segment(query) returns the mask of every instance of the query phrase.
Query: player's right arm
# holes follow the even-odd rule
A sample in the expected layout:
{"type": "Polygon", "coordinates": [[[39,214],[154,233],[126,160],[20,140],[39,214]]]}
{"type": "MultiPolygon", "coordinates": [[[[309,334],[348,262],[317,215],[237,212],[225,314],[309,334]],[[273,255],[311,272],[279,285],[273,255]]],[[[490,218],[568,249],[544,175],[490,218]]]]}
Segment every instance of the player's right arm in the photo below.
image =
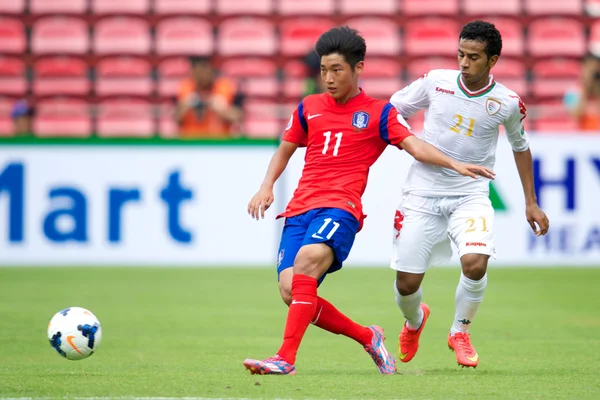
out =
{"type": "Polygon", "coordinates": [[[417,112],[428,107],[429,105],[429,100],[428,91],[433,79],[429,79],[429,74],[426,74],[394,94],[390,97],[390,103],[394,106],[400,115],[404,118],[408,119],[417,112]]]}
{"type": "Polygon", "coordinates": [[[248,205],[248,213],[255,219],[264,218],[264,213],[272,204],[274,200],[273,189],[275,183],[285,169],[290,159],[298,147],[304,147],[307,143],[308,130],[304,112],[303,102],[302,101],[292,115],[284,133],[280,144],[270,162],[264,179],[257,193],[253,196],[248,205]]]}

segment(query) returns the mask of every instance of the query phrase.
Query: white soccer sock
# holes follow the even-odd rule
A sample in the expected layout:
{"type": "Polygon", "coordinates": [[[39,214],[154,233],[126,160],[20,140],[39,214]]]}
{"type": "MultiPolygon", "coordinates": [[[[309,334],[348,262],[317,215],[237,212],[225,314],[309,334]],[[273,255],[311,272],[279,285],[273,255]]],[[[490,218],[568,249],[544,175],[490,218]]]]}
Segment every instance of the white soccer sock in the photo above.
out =
{"type": "Polygon", "coordinates": [[[487,273],[483,278],[478,281],[471,280],[461,273],[461,276],[457,288],[455,298],[456,306],[456,310],[453,324],[451,328],[451,336],[458,332],[468,332],[468,329],[475,316],[480,304],[483,300],[485,288],[487,284],[487,273]]]}
{"type": "Polygon", "coordinates": [[[411,329],[417,330],[421,326],[424,315],[420,306],[422,299],[422,291],[421,287],[414,293],[403,297],[398,291],[396,281],[394,281],[394,289],[396,302],[401,310],[407,322],[407,326],[411,329]]]}

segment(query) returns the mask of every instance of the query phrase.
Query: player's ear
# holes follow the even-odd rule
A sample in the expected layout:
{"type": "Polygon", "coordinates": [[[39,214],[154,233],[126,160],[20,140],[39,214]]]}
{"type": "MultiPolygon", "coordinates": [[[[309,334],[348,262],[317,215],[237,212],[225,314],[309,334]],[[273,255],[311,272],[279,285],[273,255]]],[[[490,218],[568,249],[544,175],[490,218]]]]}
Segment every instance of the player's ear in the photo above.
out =
{"type": "Polygon", "coordinates": [[[499,56],[497,55],[491,56],[488,62],[488,65],[490,69],[495,66],[499,58],[499,56]]]}
{"type": "Polygon", "coordinates": [[[357,76],[359,76],[362,72],[364,68],[364,61],[358,61],[354,67],[354,74],[357,76]]]}

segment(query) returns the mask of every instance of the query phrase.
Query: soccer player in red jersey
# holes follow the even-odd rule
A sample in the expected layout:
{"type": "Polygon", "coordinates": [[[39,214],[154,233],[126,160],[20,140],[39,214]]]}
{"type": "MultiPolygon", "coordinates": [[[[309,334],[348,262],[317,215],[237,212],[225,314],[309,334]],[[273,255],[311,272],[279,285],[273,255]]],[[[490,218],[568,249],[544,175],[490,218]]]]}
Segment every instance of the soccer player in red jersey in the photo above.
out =
{"type": "Polygon", "coordinates": [[[274,201],[273,186],[297,148],[306,146],[305,166],[298,187],[286,209],[279,217],[286,218],[281,240],[278,259],[279,286],[282,298],[289,307],[283,343],[276,355],[264,360],[246,359],[243,363],[252,373],[286,375],[295,373],[296,354],[305,331],[310,323],[335,334],[342,334],[360,343],[372,358],[382,375],[396,373],[395,359],[385,350],[383,330],[375,325],[367,327],[357,324],[317,294],[317,288],[327,274],[338,271],[347,257],[364,218],[361,199],[366,186],[369,169],[389,144],[405,150],[418,160],[453,169],[461,174],[475,178],[480,175],[492,178],[494,173],[487,168],[458,162],[446,156],[434,147],[413,136],[407,124],[391,104],[370,98],[358,86],[358,79],[363,69],[366,46],[364,39],[355,30],[341,26],[325,33],[317,40],[316,51],[321,60],[321,76],[327,88],[327,93],[306,96],[292,115],[279,146],[271,161],[261,187],[248,206],[248,212],[256,219],[261,218],[274,201]]]}

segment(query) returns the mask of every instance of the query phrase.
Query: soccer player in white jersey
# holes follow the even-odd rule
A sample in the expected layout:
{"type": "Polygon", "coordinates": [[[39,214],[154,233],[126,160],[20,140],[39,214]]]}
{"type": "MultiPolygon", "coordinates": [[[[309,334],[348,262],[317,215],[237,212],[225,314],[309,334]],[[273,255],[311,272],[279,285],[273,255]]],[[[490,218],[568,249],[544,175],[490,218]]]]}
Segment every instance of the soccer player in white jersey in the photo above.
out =
{"type": "MultiPolygon", "coordinates": [[[[494,211],[489,198],[489,180],[485,178],[474,180],[449,170],[415,161],[409,170],[402,197],[395,216],[394,248],[391,267],[397,271],[395,285],[396,301],[406,320],[399,337],[399,357],[402,362],[408,362],[414,357],[418,349],[419,338],[430,312],[429,307],[422,302],[421,282],[427,269],[432,265],[449,260],[452,254],[451,241],[457,246],[462,269],[455,297],[456,309],[447,344],[455,353],[459,365],[475,368],[480,358],[470,342],[469,328],[482,301],[487,281],[486,271],[489,257],[495,255],[493,234],[494,226],[494,211]]],[[[502,44],[501,35],[494,25],[483,21],[473,21],[464,26],[459,36],[458,53],[459,70],[433,70],[392,96],[390,101],[403,117],[408,118],[420,109],[425,109],[425,118],[423,139],[457,160],[493,168],[500,124],[505,127],[506,135],[511,145],[525,195],[527,221],[537,236],[546,234],[549,226],[548,218],[538,205],[534,189],[532,161],[528,138],[524,128],[525,106],[517,94],[495,81],[490,71],[500,56],[502,44]]]]}

